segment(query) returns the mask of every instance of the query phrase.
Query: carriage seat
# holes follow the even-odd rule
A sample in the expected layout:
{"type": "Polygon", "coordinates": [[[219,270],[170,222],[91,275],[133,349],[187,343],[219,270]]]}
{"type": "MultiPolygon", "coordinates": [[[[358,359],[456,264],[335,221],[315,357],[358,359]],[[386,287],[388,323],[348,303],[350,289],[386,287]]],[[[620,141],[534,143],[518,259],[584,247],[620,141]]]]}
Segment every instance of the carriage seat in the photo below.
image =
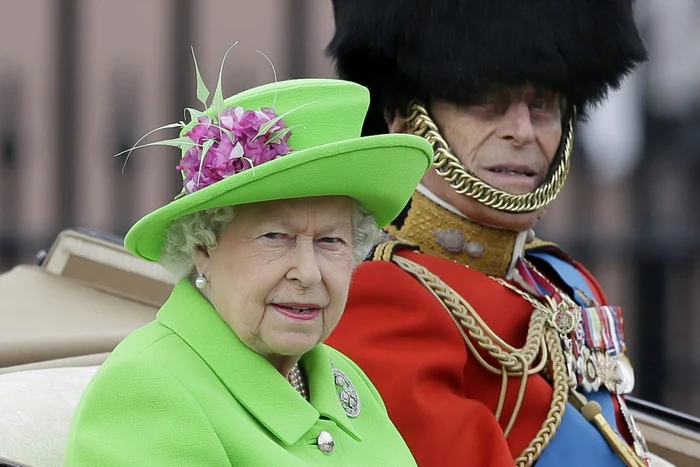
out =
{"type": "Polygon", "coordinates": [[[51,368],[14,372],[0,375],[0,459],[6,459],[17,464],[32,467],[60,467],[75,409],[84,389],[100,366],[84,366],[80,367],[51,368]]]}
{"type": "MultiPolygon", "coordinates": [[[[0,466],[45,467],[61,467],[67,441],[75,410],[85,388],[100,365],[84,366],[34,369],[0,374],[0,466]],[[9,462],[3,463],[6,458],[9,462]]],[[[672,464],[654,455],[651,462],[651,467],[674,467],[672,464]]]]}

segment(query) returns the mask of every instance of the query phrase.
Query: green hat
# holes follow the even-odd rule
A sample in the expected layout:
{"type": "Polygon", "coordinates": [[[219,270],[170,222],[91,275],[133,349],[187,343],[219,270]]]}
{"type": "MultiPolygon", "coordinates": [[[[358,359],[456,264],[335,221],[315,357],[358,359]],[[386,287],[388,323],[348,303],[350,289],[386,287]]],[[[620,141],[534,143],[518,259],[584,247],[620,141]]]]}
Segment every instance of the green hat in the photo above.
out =
{"type": "Polygon", "coordinates": [[[148,260],[159,261],[167,227],[177,218],[206,209],[282,199],[332,195],[345,195],[353,198],[376,218],[378,225],[386,225],[399,214],[432,161],[433,151],[429,143],[417,136],[402,134],[359,137],[369,104],[369,91],[364,87],[350,82],[333,79],[300,79],[273,83],[248,90],[224,100],[220,98],[220,84],[215,93],[213,105],[203,113],[188,109],[193,121],[163,127],[182,126],[180,138],[143,145],[164,144],[180,147],[183,155],[178,167],[183,173],[183,191],[175,200],[143,217],[130,229],[125,238],[125,247],[134,254],[148,260]]]}

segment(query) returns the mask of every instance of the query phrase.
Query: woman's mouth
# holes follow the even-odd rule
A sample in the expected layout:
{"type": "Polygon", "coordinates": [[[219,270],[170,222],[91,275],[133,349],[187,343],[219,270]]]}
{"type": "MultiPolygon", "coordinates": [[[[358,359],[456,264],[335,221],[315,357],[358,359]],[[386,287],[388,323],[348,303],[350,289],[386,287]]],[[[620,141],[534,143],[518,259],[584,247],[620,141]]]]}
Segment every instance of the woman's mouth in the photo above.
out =
{"type": "Polygon", "coordinates": [[[272,304],[276,311],[285,316],[291,319],[305,321],[312,320],[317,317],[321,310],[321,308],[314,304],[280,303],[282,304],[272,304]]]}

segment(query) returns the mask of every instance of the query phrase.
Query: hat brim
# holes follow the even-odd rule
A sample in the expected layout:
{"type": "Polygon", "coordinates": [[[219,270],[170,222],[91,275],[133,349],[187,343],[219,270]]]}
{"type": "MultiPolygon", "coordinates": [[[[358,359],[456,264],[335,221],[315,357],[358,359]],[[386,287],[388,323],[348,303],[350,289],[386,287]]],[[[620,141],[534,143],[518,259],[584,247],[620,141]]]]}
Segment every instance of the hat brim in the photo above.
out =
{"type": "Polygon", "coordinates": [[[183,216],[206,209],[283,199],[339,195],[352,197],[375,217],[379,226],[385,226],[401,212],[422,177],[431,165],[433,150],[426,140],[411,135],[391,134],[346,140],[298,151],[239,173],[176,200],[144,216],[130,229],[125,238],[125,247],[135,255],[151,261],[159,261],[166,231],[171,222],[183,216]]]}

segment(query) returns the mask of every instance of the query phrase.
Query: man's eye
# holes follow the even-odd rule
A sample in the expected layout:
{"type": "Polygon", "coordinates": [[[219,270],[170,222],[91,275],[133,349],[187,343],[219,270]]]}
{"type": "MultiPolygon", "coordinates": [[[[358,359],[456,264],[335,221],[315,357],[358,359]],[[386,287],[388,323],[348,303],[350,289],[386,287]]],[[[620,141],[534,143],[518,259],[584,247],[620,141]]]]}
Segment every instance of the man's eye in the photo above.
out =
{"type": "Polygon", "coordinates": [[[536,100],[530,103],[530,107],[537,110],[542,110],[548,108],[549,106],[547,102],[543,100],[536,100]]]}
{"type": "Polygon", "coordinates": [[[476,93],[471,96],[470,100],[472,105],[486,105],[493,104],[494,100],[491,94],[484,92],[479,92],[481,93],[476,93]]]}

